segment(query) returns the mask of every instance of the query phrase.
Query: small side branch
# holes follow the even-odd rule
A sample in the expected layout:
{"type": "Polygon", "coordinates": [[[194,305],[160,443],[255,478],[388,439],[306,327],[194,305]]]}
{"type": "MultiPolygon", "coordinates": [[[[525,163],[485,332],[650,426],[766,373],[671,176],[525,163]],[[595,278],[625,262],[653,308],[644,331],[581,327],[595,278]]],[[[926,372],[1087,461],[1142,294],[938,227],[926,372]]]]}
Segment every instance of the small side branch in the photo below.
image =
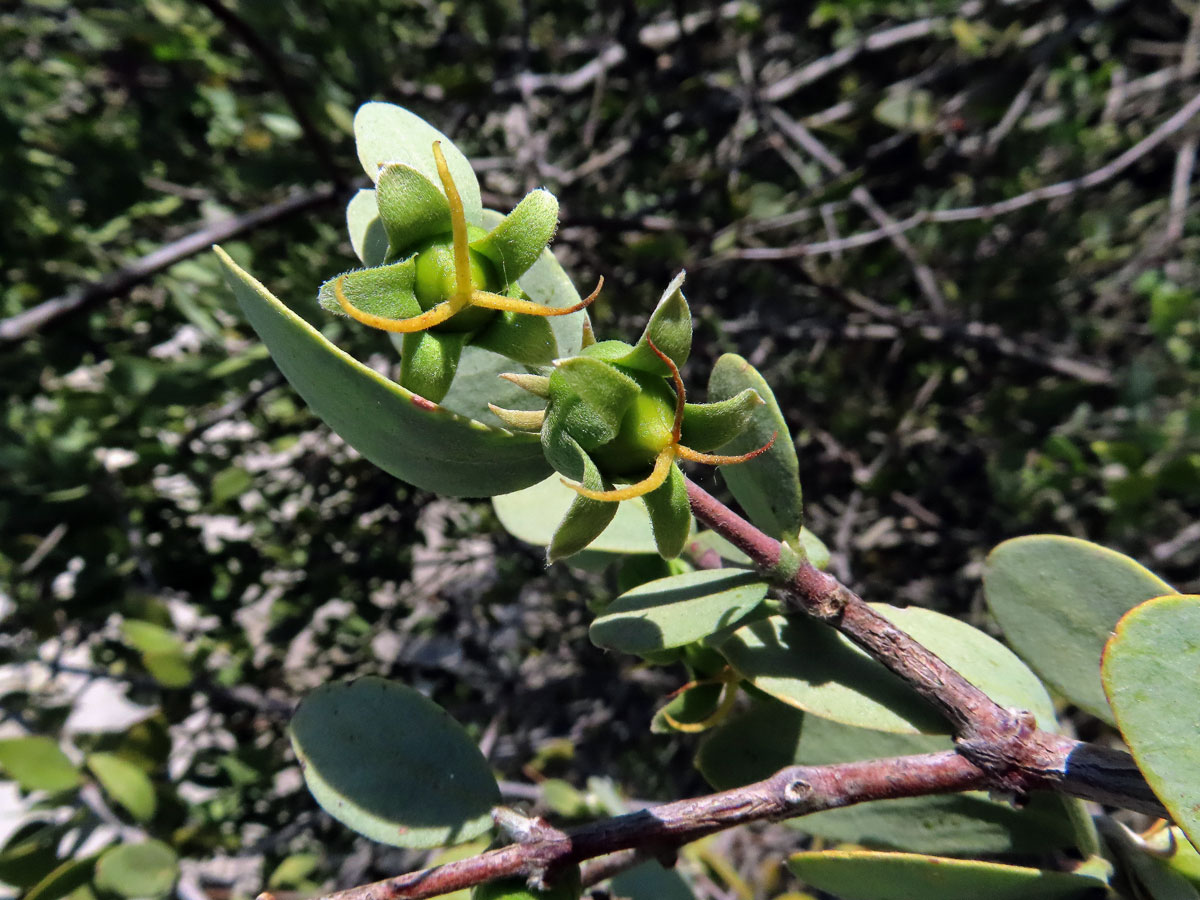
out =
{"type": "Polygon", "coordinates": [[[326,895],[322,900],[421,900],[500,878],[535,875],[622,851],[632,850],[664,856],[681,846],[724,829],[753,822],[778,820],[880,799],[958,792],[987,786],[986,774],[956,752],[945,752],[823,766],[795,766],[784,768],[766,780],[732,790],[658,806],[563,831],[539,827],[528,842],[516,843],[463,860],[326,895]]]}
{"type": "Polygon", "coordinates": [[[213,244],[241,235],[259,226],[324,205],[340,197],[342,192],[337,187],[324,187],[295,194],[288,198],[208,226],[161,247],[100,280],[72,290],[67,293],[0,321],[0,342],[15,342],[30,336],[46,325],[72,312],[120,295],[181,261],[206,250],[213,244]]]}

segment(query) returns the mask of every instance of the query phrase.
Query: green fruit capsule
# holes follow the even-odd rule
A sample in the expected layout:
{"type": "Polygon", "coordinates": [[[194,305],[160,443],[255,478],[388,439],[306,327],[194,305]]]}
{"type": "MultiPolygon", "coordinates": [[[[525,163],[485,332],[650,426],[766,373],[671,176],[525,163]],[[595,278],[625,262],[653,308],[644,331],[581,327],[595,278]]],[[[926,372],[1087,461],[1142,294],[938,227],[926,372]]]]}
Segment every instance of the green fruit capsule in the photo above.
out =
{"type": "Polygon", "coordinates": [[[602,474],[617,477],[643,472],[654,463],[661,452],[672,443],[676,401],[674,393],[665,380],[658,376],[627,369],[623,372],[636,381],[641,389],[624,412],[615,437],[607,444],[593,451],[593,458],[602,474]]]}
{"type": "MultiPolygon", "coordinates": [[[[421,309],[427,311],[452,298],[456,291],[454,251],[452,239],[448,235],[426,246],[416,254],[414,292],[421,309]]],[[[495,310],[475,306],[471,306],[442,323],[434,326],[429,330],[438,333],[461,333],[478,331],[498,316],[495,310]]],[[[504,287],[492,264],[480,252],[469,250],[469,270],[473,287],[479,290],[496,291],[504,287]]],[[[469,226],[468,233],[472,239],[484,235],[483,230],[469,226]]]]}

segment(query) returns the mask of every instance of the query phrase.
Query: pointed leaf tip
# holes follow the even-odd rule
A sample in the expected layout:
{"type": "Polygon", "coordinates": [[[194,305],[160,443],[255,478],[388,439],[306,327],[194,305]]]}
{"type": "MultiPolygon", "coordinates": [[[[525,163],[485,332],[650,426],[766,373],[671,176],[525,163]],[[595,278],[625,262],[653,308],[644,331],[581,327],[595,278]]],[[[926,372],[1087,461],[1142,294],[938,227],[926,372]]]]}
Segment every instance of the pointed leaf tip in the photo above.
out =
{"type": "Polygon", "coordinates": [[[615,362],[665,377],[672,375],[669,368],[650,347],[651,342],[679,368],[683,367],[690,354],[692,339],[692,320],[689,307],[681,289],[686,274],[682,271],[671,281],[650,318],[640,339],[631,352],[615,362]]]}

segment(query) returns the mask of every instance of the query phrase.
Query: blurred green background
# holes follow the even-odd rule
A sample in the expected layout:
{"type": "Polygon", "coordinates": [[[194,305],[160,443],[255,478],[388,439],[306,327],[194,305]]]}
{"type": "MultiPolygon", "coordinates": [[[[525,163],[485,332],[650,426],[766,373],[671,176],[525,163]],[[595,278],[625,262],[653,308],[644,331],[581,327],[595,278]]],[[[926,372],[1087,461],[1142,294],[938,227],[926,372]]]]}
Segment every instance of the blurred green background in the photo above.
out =
{"type": "MultiPolygon", "coordinates": [[[[555,249],[580,288],[607,281],[593,315],[599,337],[633,336],[672,275],[684,267],[698,338],[685,378],[700,391],[714,358],[741,352],[766,374],[795,430],[811,528],[834,550],[835,571],[870,600],[919,604],[977,617],[980,560],[1002,538],[1039,530],[1078,535],[1127,551],[1183,590],[1200,588],[1200,373],[1197,214],[1190,186],[1197,143],[1200,6],[1180,2],[642,2],[299,1],[27,2],[0,6],[0,381],[6,397],[0,434],[0,737],[47,734],[76,754],[113,752],[153,778],[155,802],[144,816],[74,787],[29,798],[1,780],[0,811],[40,803],[70,854],[153,835],[185,859],[183,886],[197,897],[359,882],[421,863],[421,856],[367,846],[315,811],[283,736],[289,709],[303,692],[331,678],[377,672],[423,688],[473,730],[518,799],[544,774],[651,799],[703,789],[689,762],[695,741],[648,734],[651,711],[682,677],[603,654],[587,642],[588,602],[613,596],[613,574],[544,566],[541,552],[502,533],[488,504],[438,499],[395,482],[360,459],[306,411],[244,323],[207,246],[232,218],[236,234],[220,238],[273,292],[315,320],[318,283],[356,264],[343,228],[343,203],[362,180],[350,134],[354,108],[372,98],[403,104],[448,133],[476,163],[487,204],[505,210],[536,185],[556,192],[564,210],[555,249]],[[131,268],[164,246],[170,266],[131,268]],[[196,253],[173,252],[197,232],[196,253]]],[[[397,361],[383,336],[331,322],[338,343],[381,368],[397,361]]]]}

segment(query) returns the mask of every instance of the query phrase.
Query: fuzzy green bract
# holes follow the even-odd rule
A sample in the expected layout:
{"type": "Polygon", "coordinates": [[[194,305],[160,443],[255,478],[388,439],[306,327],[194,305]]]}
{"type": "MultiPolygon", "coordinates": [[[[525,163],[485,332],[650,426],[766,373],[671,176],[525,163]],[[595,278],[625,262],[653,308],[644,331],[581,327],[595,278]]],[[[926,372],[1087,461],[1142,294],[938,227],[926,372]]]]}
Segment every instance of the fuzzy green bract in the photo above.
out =
{"type": "Polygon", "coordinates": [[[385,844],[409,847],[430,847],[467,841],[491,829],[491,809],[501,798],[487,762],[461,726],[434,703],[409,687],[375,677],[366,677],[354,682],[324,685],[305,698],[292,721],[289,732],[309,790],[328,813],[358,833],[385,844]]]}
{"type": "Polygon", "coordinates": [[[1200,717],[1200,595],[1171,595],[1152,599],[1135,607],[1120,620],[1104,650],[1102,672],[1104,687],[1122,734],[1147,782],[1195,847],[1200,848],[1200,736],[1196,730],[1200,717]]]}
{"type": "Polygon", "coordinates": [[[853,850],[802,852],[789,857],[788,864],[793,873],[807,884],[847,900],[962,900],[965,896],[977,900],[1070,900],[1095,895],[1107,887],[1107,881],[1090,873],[1063,872],[989,862],[906,854],[853,850]]]}

